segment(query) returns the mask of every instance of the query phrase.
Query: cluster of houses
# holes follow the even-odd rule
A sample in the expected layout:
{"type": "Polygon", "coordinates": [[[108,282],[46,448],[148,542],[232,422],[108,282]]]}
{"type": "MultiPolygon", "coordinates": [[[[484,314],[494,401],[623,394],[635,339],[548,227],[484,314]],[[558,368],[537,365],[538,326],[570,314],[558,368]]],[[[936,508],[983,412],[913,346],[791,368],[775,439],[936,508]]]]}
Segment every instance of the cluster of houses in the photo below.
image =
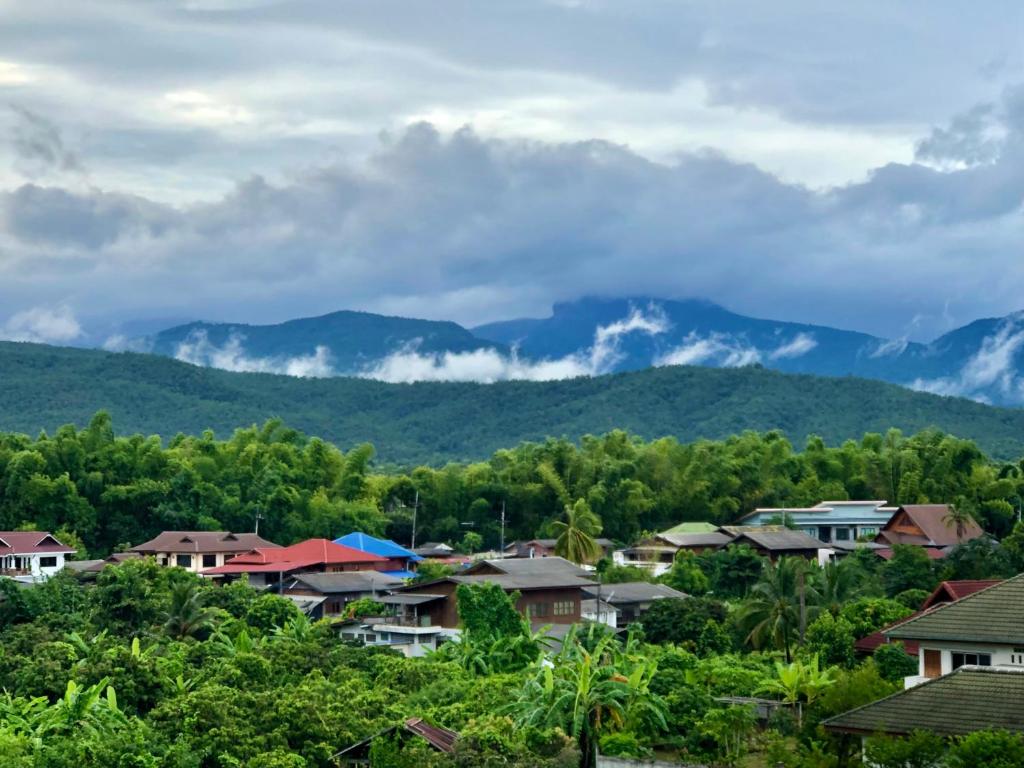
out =
{"type": "Polygon", "coordinates": [[[824,501],[811,508],[758,508],[732,525],[720,526],[704,522],[685,523],[649,537],[631,547],[614,551],[613,557],[616,564],[639,567],[659,576],[668,571],[680,550],[697,554],[735,544],[745,544],[772,561],[782,556],[800,556],[823,563],[844,556],[857,549],[868,549],[885,559],[891,559],[894,545],[907,544],[921,547],[932,559],[940,559],[955,546],[984,535],[975,521],[968,521],[959,529],[950,523],[950,506],[945,504],[888,506],[886,501],[824,501]]]}

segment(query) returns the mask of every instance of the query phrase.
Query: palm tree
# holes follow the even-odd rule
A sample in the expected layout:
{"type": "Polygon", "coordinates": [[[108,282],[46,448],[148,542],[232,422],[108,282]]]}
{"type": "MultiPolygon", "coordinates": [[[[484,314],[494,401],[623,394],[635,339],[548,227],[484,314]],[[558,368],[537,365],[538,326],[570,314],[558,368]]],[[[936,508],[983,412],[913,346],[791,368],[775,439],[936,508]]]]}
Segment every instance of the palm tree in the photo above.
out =
{"type": "Polygon", "coordinates": [[[949,504],[949,510],[942,520],[947,527],[955,527],[957,541],[961,542],[966,531],[967,526],[974,522],[973,515],[965,509],[954,504],[949,504]]]}
{"type": "Polygon", "coordinates": [[[765,565],[761,580],[753,586],[747,599],[741,607],[739,617],[740,624],[748,633],[747,640],[757,649],[769,644],[784,649],[787,664],[792,660],[791,650],[794,639],[800,639],[801,630],[817,613],[817,593],[812,586],[804,586],[804,611],[802,616],[800,593],[802,580],[806,574],[807,562],[801,558],[783,557],[774,565],[769,563],[765,565]]]}
{"type": "Polygon", "coordinates": [[[217,614],[217,609],[205,605],[206,595],[195,583],[187,582],[173,586],[171,596],[171,603],[164,615],[163,630],[174,639],[183,639],[187,637],[194,637],[204,634],[212,628],[217,614]]]}
{"type": "Polygon", "coordinates": [[[602,527],[600,520],[584,499],[578,499],[573,505],[565,507],[565,518],[550,524],[556,536],[555,553],[564,558],[578,564],[592,562],[600,558],[602,551],[594,537],[600,534],[602,527]]]}
{"type": "MultiPolygon", "coordinates": [[[[666,729],[664,702],[648,687],[657,670],[657,663],[645,657],[624,653],[616,636],[605,634],[589,649],[572,627],[564,640],[562,651],[546,663],[537,664],[535,675],[527,682],[518,699],[509,708],[521,726],[558,727],[576,739],[582,753],[581,768],[588,768],[594,764],[597,742],[603,733],[617,731],[639,723],[648,724],[653,730],[666,729]]],[[[586,640],[593,640],[596,635],[590,634],[586,640]]],[[[633,644],[627,641],[627,650],[633,644]]]]}
{"type": "Polygon", "coordinates": [[[839,562],[830,561],[818,572],[812,571],[815,575],[814,582],[818,608],[837,616],[845,603],[859,596],[862,589],[861,576],[857,571],[856,564],[850,561],[844,560],[839,562]]]}

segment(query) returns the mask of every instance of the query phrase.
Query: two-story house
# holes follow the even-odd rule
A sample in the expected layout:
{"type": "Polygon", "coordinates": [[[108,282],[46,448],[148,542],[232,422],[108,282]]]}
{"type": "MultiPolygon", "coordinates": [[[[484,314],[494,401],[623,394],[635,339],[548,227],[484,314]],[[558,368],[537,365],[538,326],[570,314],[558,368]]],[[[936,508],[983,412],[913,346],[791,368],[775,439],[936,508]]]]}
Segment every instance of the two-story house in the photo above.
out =
{"type": "Polygon", "coordinates": [[[747,526],[781,525],[800,530],[826,544],[852,542],[862,538],[875,537],[897,511],[896,507],[888,506],[885,500],[854,500],[850,501],[824,501],[812,507],[802,508],[759,508],[741,518],[740,524],[747,526]]]}
{"type": "Polygon", "coordinates": [[[918,674],[904,679],[907,688],[952,672],[964,666],[1006,667],[1024,670],[1024,573],[952,602],[940,605],[885,631],[886,639],[917,643],[919,666],[918,674]]]}
{"type": "MultiPolygon", "coordinates": [[[[929,504],[925,505],[901,505],[890,519],[880,530],[875,540],[886,547],[901,544],[923,547],[931,556],[940,557],[951,548],[963,543],[983,536],[984,532],[974,520],[967,520],[959,532],[950,518],[950,506],[946,504],[929,504]]],[[[879,553],[885,556],[884,550],[879,553]]]]}
{"type": "Polygon", "coordinates": [[[66,557],[75,553],[75,550],[62,544],[51,533],[38,531],[0,531],[0,576],[8,577],[19,581],[31,582],[44,580],[64,569],[66,557]]]}
{"type": "Polygon", "coordinates": [[[132,547],[128,551],[143,556],[153,556],[159,565],[183,568],[194,573],[224,565],[230,559],[244,552],[259,548],[263,549],[274,548],[278,545],[264,539],[254,533],[234,533],[223,531],[165,531],[149,541],[132,547]]]}

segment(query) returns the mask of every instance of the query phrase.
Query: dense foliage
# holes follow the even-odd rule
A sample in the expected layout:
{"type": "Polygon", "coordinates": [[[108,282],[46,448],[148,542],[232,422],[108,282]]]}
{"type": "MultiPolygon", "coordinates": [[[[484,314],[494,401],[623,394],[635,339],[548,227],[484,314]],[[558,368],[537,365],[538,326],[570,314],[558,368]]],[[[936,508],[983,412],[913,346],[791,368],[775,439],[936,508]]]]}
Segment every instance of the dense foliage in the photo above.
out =
{"type": "Polygon", "coordinates": [[[609,376],[545,382],[388,384],[357,378],[307,379],[199,368],[164,357],[0,342],[0,364],[4,385],[0,390],[0,428],[33,433],[68,423],[84,425],[96,410],[110,409],[121,431],[168,435],[214,430],[223,437],[240,425],[262,422],[269,414],[282,417],[292,426],[344,446],[372,442],[386,462],[407,465],[481,459],[504,447],[553,435],[577,440],[618,426],[650,440],[670,435],[683,442],[701,438],[722,439],[745,430],[781,429],[798,443],[815,434],[834,444],[894,426],[910,433],[933,427],[976,441],[993,456],[1006,459],[1024,454],[1024,411],[996,408],[962,399],[940,397],[874,381],[784,374],[756,368],[726,369],[667,367],[609,376]]]}
{"type": "MultiPolygon", "coordinates": [[[[263,535],[282,544],[310,537],[333,537],[355,529],[404,541],[411,540],[414,501],[418,500],[417,541],[446,540],[458,545],[469,528],[475,534],[471,546],[496,547],[500,539],[500,507],[507,509],[505,541],[547,534],[564,540],[565,551],[589,559],[582,536],[600,534],[624,542],[687,519],[728,523],[757,506],[808,505],[824,499],[883,498],[895,503],[952,502],[999,537],[1010,533],[1023,482],[1021,463],[991,463],[973,443],[930,431],[907,438],[894,431],[831,447],[813,437],[800,453],[778,432],[748,433],[719,442],[680,443],[670,437],[647,443],[620,430],[574,442],[551,439],[496,452],[487,462],[384,472],[373,467],[374,448],[366,443],[344,452],[320,439],[307,437],[276,420],[235,432],[229,440],[218,440],[209,432],[196,436],[177,435],[164,444],[156,437],[115,437],[113,420],[103,411],[82,431],[69,426],[35,437],[0,433],[0,529],[27,526],[73,534],[93,555],[104,555],[123,543],[144,541],[162,530],[215,529],[252,530],[258,514],[263,535]]],[[[759,575],[759,561],[748,551],[734,547],[702,567],[707,583],[680,567],[674,582],[724,597],[744,595],[759,575]]],[[[988,552],[977,545],[949,559],[959,577],[972,578],[996,561],[1004,575],[1017,569],[1024,550],[1011,535],[1005,552],[988,552]]],[[[913,587],[928,589],[932,565],[911,551],[880,575],[890,597],[913,587]]]]}

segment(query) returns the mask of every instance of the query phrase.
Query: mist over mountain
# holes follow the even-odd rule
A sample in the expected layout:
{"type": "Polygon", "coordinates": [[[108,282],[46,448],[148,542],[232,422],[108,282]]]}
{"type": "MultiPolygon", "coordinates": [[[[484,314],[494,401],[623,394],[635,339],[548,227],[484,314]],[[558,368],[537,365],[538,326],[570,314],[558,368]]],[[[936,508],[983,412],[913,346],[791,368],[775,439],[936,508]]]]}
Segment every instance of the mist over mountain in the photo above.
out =
{"type": "Polygon", "coordinates": [[[833,327],[744,316],[704,299],[670,300],[642,296],[626,298],[587,298],[555,304],[550,317],[513,319],[468,329],[452,322],[413,319],[347,311],[271,325],[192,322],[128,341],[123,348],[150,352],[195,364],[234,371],[277,373],[306,377],[354,376],[391,382],[454,381],[489,383],[508,380],[546,381],[678,365],[730,368],[757,365],[789,373],[871,378],[937,394],[961,396],[1001,405],[1024,404],[1024,314],[977,320],[925,344],[902,338],[891,339],[833,327]]]}

